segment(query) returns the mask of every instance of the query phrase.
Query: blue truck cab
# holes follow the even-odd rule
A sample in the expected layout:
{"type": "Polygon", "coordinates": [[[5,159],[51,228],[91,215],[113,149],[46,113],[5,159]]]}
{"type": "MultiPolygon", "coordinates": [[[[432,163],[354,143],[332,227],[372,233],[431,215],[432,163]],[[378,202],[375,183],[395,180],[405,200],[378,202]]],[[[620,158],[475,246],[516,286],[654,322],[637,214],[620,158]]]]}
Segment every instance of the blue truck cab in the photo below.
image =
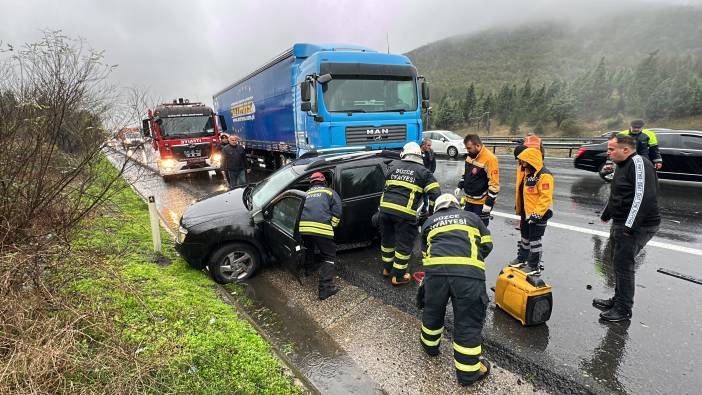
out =
{"type": "Polygon", "coordinates": [[[213,102],[222,128],[241,137],[250,156],[262,167],[275,169],[306,152],[353,147],[373,149],[399,149],[409,141],[421,142],[422,133],[421,111],[429,107],[429,87],[407,57],[402,55],[380,53],[374,50],[356,45],[338,44],[322,45],[299,43],[258,69],[214,95],[213,102]]]}

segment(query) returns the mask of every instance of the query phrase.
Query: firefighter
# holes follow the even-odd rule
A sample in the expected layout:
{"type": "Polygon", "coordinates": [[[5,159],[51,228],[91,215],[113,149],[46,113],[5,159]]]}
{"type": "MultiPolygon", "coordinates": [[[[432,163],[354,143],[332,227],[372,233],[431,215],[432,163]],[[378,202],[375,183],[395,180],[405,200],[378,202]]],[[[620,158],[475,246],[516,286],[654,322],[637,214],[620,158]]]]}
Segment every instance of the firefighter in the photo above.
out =
{"type": "Polygon", "coordinates": [[[644,124],[644,120],[633,120],[630,124],[630,129],[620,132],[625,135],[630,135],[636,139],[636,153],[650,160],[653,164],[656,170],[660,170],[662,168],[663,164],[662,158],[659,149],[656,134],[647,129],[643,129],[644,124]]]}
{"type": "Polygon", "coordinates": [[[483,146],[480,137],[474,134],[470,134],[464,137],[464,144],[468,152],[465,162],[464,171],[454,195],[459,196],[463,195],[462,202],[466,211],[472,212],[478,215],[486,226],[489,224],[490,214],[500,189],[499,180],[499,165],[496,156],[488,149],[483,146]]]}
{"type": "Polygon", "coordinates": [[[314,172],[310,178],[311,186],[307,194],[300,220],[299,229],[306,251],[306,263],[308,267],[314,264],[315,256],[315,248],[319,250],[321,259],[319,285],[319,299],[324,300],[338,292],[339,288],[335,286],[334,281],[335,272],[334,265],[336,254],[336,245],[334,241],[334,229],[339,223],[341,219],[342,209],[341,199],[337,193],[326,186],[326,177],[320,172],[314,172]]]}
{"type": "Polygon", "coordinates": [[[486,377],[490,371],[490,363],[481,358],[481,334],[489,300],[487,295],[485,281],[485,259],[493,248],[490,232],[479,217],[474,213],[461,210],[458,200],[452,194],[443,194],[436,201],[435,213],[426,221],[422,228],[421,245],[425,275],[421,285],[424,289],[424,305],[420,338],[420,343],[427,354],[434,356],[439,353],[439,346],[444,328],[445,310],[450,298],[453,309],[454,323],[453,338],[454,360],[458,382],[462,385],[470,385],[486,377]]]}
{"type": "Polygon", "coordinates": [[[543,162],[540,151],[534,148],[528,148],[521,146],[514,151],[521,169],[518,173],[516,184],[516,202],[515,211],[520,217],[520,226],[521,240],[518,244],[517,258],[510,262],[510,266],[521,268],[526,273],[540,275],[541,271],[542,244],[541,239],[545,232],[547,222],[552,216],[552,205],[554,182],[551,172],[543,166],[543,162]]]}
{"type": "Polygon", "coordinates": [[[413,247],[418,234],[417,217],[417,210],[425,193],[429,198],[428,205],[430,214],[435,200],[440,194],[440,186],[430,171],[424,167],[420,146],[415,142],[410,142],[405,145],[401,154],[401,160],[393,162],[389,167],[382,196],[380,201],[381,245],[381,255],[383,263],[383,275],[387,277],[392,276],[391,283],[396,286],[408,283],[411,277],[407,270],[413,247]]]}

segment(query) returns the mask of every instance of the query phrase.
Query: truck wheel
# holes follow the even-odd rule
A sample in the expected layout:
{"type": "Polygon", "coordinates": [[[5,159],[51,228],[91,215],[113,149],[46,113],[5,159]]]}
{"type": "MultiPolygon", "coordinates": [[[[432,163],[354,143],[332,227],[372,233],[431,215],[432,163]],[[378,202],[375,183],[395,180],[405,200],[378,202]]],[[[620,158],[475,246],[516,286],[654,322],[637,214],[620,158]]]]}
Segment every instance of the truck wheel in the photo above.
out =
{"type": "Polygon", "coordinates": [[[260,264],[260,257],[257,251],[252,247],[243,243],[233,243],[222,246],[213,253],[210,258],[208,267],[213,278],[216,282],[221,284],[244,281],[252,276],[260,264]]]}
{"type": "Polygon", "coordinates": [[[447,149],[447,153],[450,158],[455,159],[456,159],[458,155],[458,151],[456,147],[451,146],[447,149]]]}

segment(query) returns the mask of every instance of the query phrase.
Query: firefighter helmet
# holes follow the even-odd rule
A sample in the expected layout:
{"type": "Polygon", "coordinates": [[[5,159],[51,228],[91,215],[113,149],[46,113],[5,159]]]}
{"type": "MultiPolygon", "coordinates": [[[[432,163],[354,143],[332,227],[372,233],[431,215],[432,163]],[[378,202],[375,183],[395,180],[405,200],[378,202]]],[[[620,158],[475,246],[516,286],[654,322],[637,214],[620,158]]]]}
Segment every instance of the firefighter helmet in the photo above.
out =
{"type": "Polygon", "coordinates": [[[452,194],[446,193],[441,195],[436,199],[435,204],[435,212],[452,206],[460,209],[460,205],[457,198],[452,194]]]}
{"type": "Polygon", "coordinates": [[[406,144],[405,144],[402,151],[401,155],[400,155],[403,160],[407,155],[414,155],[420,158],[421,158],[422,154],[420,146],[415,142],[410,142],[406,144]]]}

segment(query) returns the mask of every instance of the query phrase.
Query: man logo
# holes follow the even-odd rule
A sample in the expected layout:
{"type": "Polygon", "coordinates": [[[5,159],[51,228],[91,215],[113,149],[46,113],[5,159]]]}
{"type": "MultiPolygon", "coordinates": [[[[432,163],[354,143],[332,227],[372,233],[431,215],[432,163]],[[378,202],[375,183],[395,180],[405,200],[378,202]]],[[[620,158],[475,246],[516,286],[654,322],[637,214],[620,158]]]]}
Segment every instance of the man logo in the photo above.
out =
{"type": "Polygon", "coordinates": [[[381,129],[367,129],[366,131],[366,135],[382,135],[389,134],[389,129],[385,128],[381,129]]]}

